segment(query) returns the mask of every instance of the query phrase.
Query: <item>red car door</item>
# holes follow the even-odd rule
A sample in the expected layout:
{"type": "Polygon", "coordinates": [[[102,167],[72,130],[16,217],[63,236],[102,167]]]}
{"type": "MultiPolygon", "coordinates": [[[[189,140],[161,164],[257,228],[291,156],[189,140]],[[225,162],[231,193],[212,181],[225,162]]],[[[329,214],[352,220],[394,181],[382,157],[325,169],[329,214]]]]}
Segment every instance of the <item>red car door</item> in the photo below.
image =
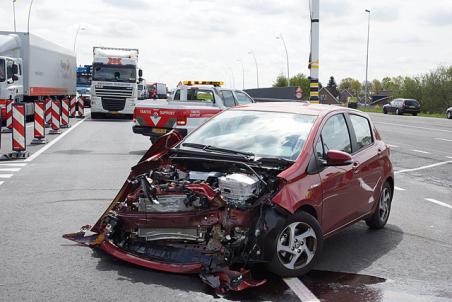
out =
{"type": "MultiPolygon", "coordinates": [[[[323,200],[322,215],[322,231],[326,234],[340,227],[356,218],[359,214],[359,210],[357,206],[357,198],[359,187],[356,180],[353,164],[343,166],[325,166],[320,173],[323,200]]],[[[329,150],[338,150],[352,154],[352,143],[346,120],[344,114],[340,113],[332,116],[328,119],[321,130],[321,134],[315,148],[318,157],[326,158],[326,155],[329,150]]]]}
{"type": "Polygon", "coordinates": [[[379,197],[378,195],[380,191],[377,187],[381,185],[384,173],[383,169],[384,165],[381,155],[383,146],[376,142],[372,130],[369,120],[363,116],[355,114],[348,114],[353,148],[353,163],[354,177],[359,188],[356,192],[358,201],[357,205],[360,216],[369,212],[379,197]]]}

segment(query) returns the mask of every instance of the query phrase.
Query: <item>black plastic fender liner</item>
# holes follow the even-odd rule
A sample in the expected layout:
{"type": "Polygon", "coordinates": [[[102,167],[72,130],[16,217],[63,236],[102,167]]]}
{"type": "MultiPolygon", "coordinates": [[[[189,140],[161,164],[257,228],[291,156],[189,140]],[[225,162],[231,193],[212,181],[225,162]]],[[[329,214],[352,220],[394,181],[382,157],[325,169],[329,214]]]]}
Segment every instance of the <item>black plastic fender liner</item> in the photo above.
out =
{"type": "MultiPolygon", "coordinates": [[[[259,248],[260,254],[257,260],[264,261],[264,262],[272,260],[273,255],[272,251],[274,250],[273,245],[275,241],[277,236],[277,232],[279,228],[285,221],[290,214],[283,209],[275,205],[265,206],[263,209],[263,217],[260,219],[262,220],[259,224],[259,234],[257,237],[257,244],[259,248]]],[[[251,254],[251,258],[255,258],[255,256],[251,254]]]]}

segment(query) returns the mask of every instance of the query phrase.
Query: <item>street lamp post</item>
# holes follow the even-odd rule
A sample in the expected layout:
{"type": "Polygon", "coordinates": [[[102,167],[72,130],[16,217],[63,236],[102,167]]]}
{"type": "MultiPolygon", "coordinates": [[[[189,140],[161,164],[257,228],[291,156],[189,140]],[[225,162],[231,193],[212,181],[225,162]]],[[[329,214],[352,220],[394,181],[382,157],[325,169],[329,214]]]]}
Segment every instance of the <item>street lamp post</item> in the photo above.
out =
{"type": "Polygon", "coordinates": [[[285,51],[286,55],[287,69],[287,76],[288,86],[290,86],[290,82],[289,65],[289,58],[287,49],[285,41],[281,33],[280,35],[276,37],[276,39],[280,39],[282,41],[285,51]]]}
{"type": "Polygon", "coordinates": [[[31,12],[33,1],[34,0],[31,0],[29,8],[28,16],[27,27],[27,33],[29,33],[30,29],[29,31],[30,27],[30,18],[31,12]]]}
{"type": "Polygon", "coordinates": [[[367,43],[366,60],[366,64],[365,81],[365,104],[367,107],[368,97],[368,63],[369,45],[370,26],[370,10],[366,9],[365,11],[368,15],[368,26],[367,39],[367,43]]]}
{"type": "Polygon", "coordinates": [[[259,73],[257,60],[255,55],[254,51],[249,51],[248,54],[251,54],[253,57],[255,63],[256,69],[256,76],[257,84],[257,88],[259,88],[259,73]]]}
{"type": "Polygon", "coordinates": [[[16,0],[12,0],[13,7],[13,11],[14,25],[14,30],[16,33],[16,23],[15,8],[15,4],[16,0]]]}
{"type": "Polygon", "coordinates": [[[85,30],[86,28],[81,27],[79,23],[77,30],[76,29],[76,33],[74,39],[74,43],[73,48],[75,54],[76,51],[76,43],[78,35],[80,30],[85,30]]]}
{"type": "Polygon", "coordinates": [[[241,59],[236,61],[239,62],[241,64],[242,72],[242,89],[245,89],[245,74],[243,62],[241,59]]]}

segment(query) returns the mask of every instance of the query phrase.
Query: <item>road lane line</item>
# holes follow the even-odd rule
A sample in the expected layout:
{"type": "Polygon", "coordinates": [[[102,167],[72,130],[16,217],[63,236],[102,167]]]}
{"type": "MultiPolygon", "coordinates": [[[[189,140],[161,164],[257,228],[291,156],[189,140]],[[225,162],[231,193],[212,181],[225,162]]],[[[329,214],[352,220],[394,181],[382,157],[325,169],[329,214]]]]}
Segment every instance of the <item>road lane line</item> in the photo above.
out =
{"type": "Polygon", "coordinates": [[[386,145],[392,148],[397,148],[400,146],[388,144],[386,145]]]}
{"type": "Polygon", "coordinates": [[[405,172],[409,172],[422,170],[439,166],[447,164],[452,163],[452,161],[443,161],[445,162],[440,162],[433,164],[425,166],[417,167],[419,168],[405,169],[393,172],[396,174],[405,172]]]}
{"type": "Polygon", "coordinates": [[[411,151],[420,153],[425,154],[430,154],[430,152],[420,150],[414,149],[411,150],[411,151]]]}
{"type": "Polygon", "coordinates": [[[431,128],[415,126],[411,126],[403,124],[392,123],[382,122],[376,122],[374,121],[375,124],[383,124],[399,126],[411,128],[421,129],[424,130],[428,130],[444,132],[452,133],[452,130],[448,130],[442,129],[431,128]]]}
{"type": "Polygon", "coordinates": [[[446,156],[446,158],[452,159],[452,156],[446,156]]]}
{"type": "Polygon", "coordinates": [[[321,301],[297,278],[283,278],[283,280],[289,287],[298,297],[302,302],[319,302],[321,301]]]}
{"type": "Polygon", "coordinates": [[[0,178],[9,178],[13,176],[13,174],[0,174],[0,178]]]}
{"type": "Polygon", "coordinates": [[[0,163],[0,167],[3,166],[23,167],[27,165],[26,163],[20,163],[14,162],[16,163],[0,163]]]}
{"type": "Polygon", "coordinates": [[[82,123],[86,120],[86,117],[84,118],[73,125],[67,130],[60,135],[45,146],[37,151],[37,152],[33,154],[28,158],[23,161],[28,162],[29,162],[35,159],[36,158],[55,144],[69,133],[79,126],[82,123]]]}
{"type": "Polygon", "coordinates": [[[446,203],[430,198],[426,198],[424,199],[428,201],[439,205],[442,206],[452,209],[452,205],[450,205],[446,203]]]}
{"type": "Polygon", "coordinates": [[[0,172],[16,172],[20,171],[21,168],[1,168],[0,166],[0,172]]]}
{"type": "Polygon", "coordinates": [[[400,187],[394,186],[394,189],[398,191],[405,191],[406,189],[400,187]]]}
{"type": "Polygon", "coordinates": [[[4,182],[5,181],[0,181],[0,187],[4,182]]]}
{"type": "Polygon", "coordinates": [[[452,140],[450,139],[439,138],[435,138],[436,140],[440,140],[450,142],[452,142],[452,140]]]}

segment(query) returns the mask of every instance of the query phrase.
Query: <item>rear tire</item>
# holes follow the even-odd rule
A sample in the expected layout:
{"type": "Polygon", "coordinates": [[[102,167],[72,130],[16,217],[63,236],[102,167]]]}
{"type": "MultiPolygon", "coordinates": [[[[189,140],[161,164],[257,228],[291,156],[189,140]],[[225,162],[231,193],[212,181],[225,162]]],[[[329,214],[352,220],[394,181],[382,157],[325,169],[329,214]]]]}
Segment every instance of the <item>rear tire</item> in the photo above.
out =
{"type": "Polygon", "coordinates": [[[452,112],[450,111],[447,112],[447,117],[448,119],[452,119],[452,112]]]}
{"type": "Polygon", "coordinates": [[[276,236],[271,245],[272,260],[266,266],[272,272],[283,277],[294,277],[303,275],[310,271],[317,260],[323,247],[323,235],[318,221],[311,215],[305,212],[300,212],[289,216],[283,224],[279,226],[276,232],[276,236]]]}
{"type": "Polygon", "coordinates": [[[402,115],[403,113],[401,110],[397,109],[396,108],[395,114],[398,115],[402,115]]]}
{"type": "Polygon", "coordinates": [[[388,113],[386,109],[383,109],[383,113],[386,114],[388,113]]]}
{"type": "Polygon", "coordinates": [[[417,116],[417,113],[412,113],[413,116],[417,116]]]}
{"type": "Polygon", "coordinates": [[[383,228],[386,224],[388,220],[391,208],[392,199],[393,193],[392,195],[392,190],[389,182],[385,182],[381,190],[379,199],[378,204],[374,213],[369,218],[365,220],[366,224],[372,229],[379,229],[383,228]]]}

